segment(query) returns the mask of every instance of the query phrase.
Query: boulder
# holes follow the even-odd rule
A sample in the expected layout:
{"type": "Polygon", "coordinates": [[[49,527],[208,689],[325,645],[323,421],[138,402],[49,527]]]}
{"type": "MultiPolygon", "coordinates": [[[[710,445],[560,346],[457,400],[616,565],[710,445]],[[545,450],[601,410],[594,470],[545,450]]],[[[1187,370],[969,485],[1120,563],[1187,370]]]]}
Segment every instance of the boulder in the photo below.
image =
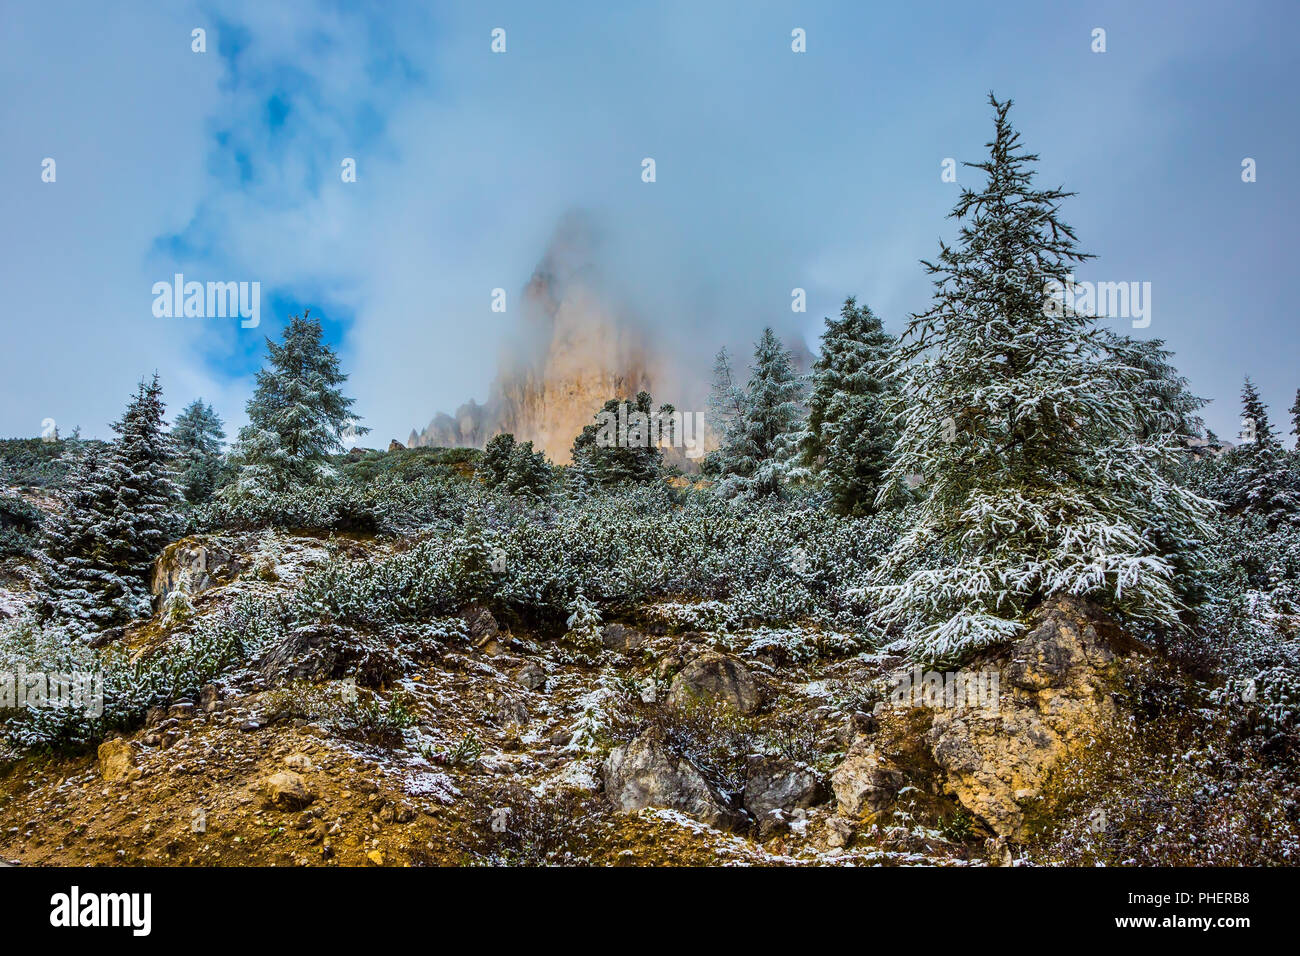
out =
{"type": "Polygon", "coordinates": [[[513,671],[512,675],[515,681],[530,691],[540,692],[544,689],[546,682],[546,672],[536,661],[528,661],[513,671]]]}
{"type": "Polygon", "coordinates": [[[227,544],[215,539],[190,537],[169,545],[155,561],[151,582],[151,591],[155,599],[155,607],[161,607],[172,593],[178,590],[191,598],[219,584],[228,583],[244,570],[246,562],[227,544]]]}
{"type": "Polygon", "coordinates": [[[686,760],[671,753],[658,732],[651,729],[634,740],[613,750],[602,767],[606,797],[618,812],[630,812],[650,807],[678,810],[720,829],[731,830],[739,821],[738,815],[722,805],[700,773],[686,760]]]}
{"type": "Polygon", "coordinates": [[[815,804],[821,792],[821,782],[817,774],[806,766],[780,756],[752,756],[749,761],[743,795],[743,806],[758,823],[760,836],[766,836],[783,822],[787,813],[797,808],[805,809],[815,804]]]}
{"type": "Polygon", "coordinates": [[[131,781],[139,778],[142,774],[136,765],[136,751],[130,742],[121,738],[106,741],[99,746],[97,753],[100,772],[105,781],[131,781]]]}
{"type": "Polygon", "coordinates": [[[283,771],[266,778],[261,784],[267,803],[279,810],[302,810],[314,802],[315,797],[300,774],[290,771],[283,771]]]}
{"type": "Polygon", "coordinates": [[[608,649],[624,653],[630,653],[637,650],[645,643],[646,637],[642,632],[615,622],[602,628],[600,633],[602,644],[608,649]]]}
{"type": "Polygon", "coordinates": [[[750,670],[739,660],[717,652],[707,652],[691,660],[672,680],[669,696],[669,706],[679,707],[701,702],[721,702],[744,714],[753,713],[762,704],[762,693],[750,670]]]}

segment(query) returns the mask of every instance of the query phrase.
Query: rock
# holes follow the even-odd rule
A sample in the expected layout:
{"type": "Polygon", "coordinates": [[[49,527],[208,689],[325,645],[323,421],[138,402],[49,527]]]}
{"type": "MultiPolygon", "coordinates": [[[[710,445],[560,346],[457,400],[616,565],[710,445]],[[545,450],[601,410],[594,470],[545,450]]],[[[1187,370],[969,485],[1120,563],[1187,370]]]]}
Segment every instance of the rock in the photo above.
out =
{"type": "Polygon", "coordinates": [[[658,731],[650,730],[629,743],[615,748],[609,755],[603,766],[605,793],[611,804],[620,812],[630,812],[649,807],[673,809],[687,813],[707,824],[725,830],[733,829],[738,822],[738,815],[724,807],[711,791],[706,781],[689,762],[670,753],[658,731]]]}
{"type": "Polygon", "coordinates": [[[367,852],[366,857],[370,864],[376,866],[385,866],[385,857],[381,850],[376,849],[367,852]]]}
{"type": "Polygon", "coordinates": [[[242,722],[239,727],[239,730],[243,732],[253,732],[260,729],[261,725],[258,721],[250,719],[242,722]]]}
{"type": "Polygon", "coordinates": [[[762,702],[761,691],[748,668],[739,660],[717,652],[706,652],[688,663],[672,680],[669,697],[670,706],[679,707],[706,701],[718,701],[726,704],[743,714],[755,712],[762,702]]]}
{"type": "Polygon", "coordinates": [[[97,753],[101,776],[106,781],[134,781],[142,774],[136,765],[136,751],[129,741],[120,738],[106,741],[99,746],[97,753]]]}
{"type": "Polygon", "coordinates": [[[295,772],[285,771],[270,776],[261,783],[267,801],[271,806],[284,810],[303,810],[315,800],[315,796],[308,787],[303,777],[295,772]]]}
{"type": "Polygon", "coordinates": [[[517,697],[506,697],[501,700],[496,707],[495,716],[496,723],[500,726],[507,727],[514,725],[522,727],[528,723],[529,717],[527,705],[523,700],[517,697]]]}
{"type": "Polygon", "coordinates": [[[192,716],[195,708],[192,702],[185,701],[172,704],[168,710],[168,716],[176,718],[187,718],[192,716]]]}
{"type": "Polygon", "coordinates": [[[1035,613],[1028,632],[1008,647],[967,664],[969,671],[996,670],[1000,676],[996,709],[941,707],[907,711],[924,715],[928,726],[903,729],[896,710],[886,709],[880,715],[882,726],[872,738],[858,737],[831,780],[841,811],[850,816],[884,810],[902,787],[911,784],[923,791],[948,794],[998,836],[1020,843],[1031,837],[1029,818],[1053,811],[1043,803],[1045,787],[1056,767],[1119,717],[1115,692],[1119,686],[1118,662],[1125,655],[1145,649],[1126,635],[1097,607],[1070,596],[1057,596],[1044,603],[1035,613]],[[918,744],[923,753],[901,758],[904,737],[918,744]]]}
{"type": "Polygon", "coordinates": [[[201,689],[199,703],[200,709],[207,713],[211,713],[219,709],[220,705],[221,690],[219,686],[215,684],[208,684],[201,689]]]}
{"type": "Polygon", "coordinates": [[[889,761],[882,759],[874,743],[860,739],[849,749],[844,760],[832,775],[832,788],[841,811],[851,816],[857,816],[865,812],[880,813],[892,804],[897,794],[905,784],[905,775],[889,761]]]}
{"type": "Polygon", "coordinates": [[[779,756],[752,756],[749,761],[743,797],[743,806],[759,824],[759,837],[766,837],[784,818],[784,814],[796,808],[807,808],[816,803],[821,792],[821,783],[817,775],[807,767],[779,756]]]}
{"type": "Polygon", "coordinates": [[[843,817],[833,816],[827,819],[825,823],[825,837],[828,847],[844,847],[848,845],[854,836],[855,831],[851,822],[843,817]]]}
{"type": "Polygon", "coordinates": [[[284,765],[289,768],[295,770],[309,770],[313,769],[313,763],[308,755],[301,753],[294,753],[285,758],[284,765]]]}
{"type": "Polygon", "coordinates": [[[609,649],[624,653],[630,653],[640,648],[646,642],[646,636],[641,632],[618,623],[614,623],[604,627],[600,632],[602,644],[609,649]]]}
{"type": "Polygon", "coordinates": [[[462,615],[468,627],[470,642],[474,647],[481,647],[499,634],[499,626],[491,612],[485,608],[472,606],[464,611],[462,615]]]}
{"type": "Polygon", "coordinates": [[[513,672],[513,679],[530,691],[540,691],[544,689],[546,682],[546,672],[536,661],[528,661],[513,672]]]}
{"type": "Polygon", "coordinates": [[[211,538],[190,537],[169,545],[155,561],[151,582],[151,591],[155,598],[155,607],[161,607],[178,588],[191,598],[219,584],[227,583],[244,570],[246,563],[227,546],[211,538]]]}
{"type": "Polygon", "coordinates": [[[388,448],[389,452],[404,450],[406,449],[406,445],[395,439],[391,439],[388,448]]]}

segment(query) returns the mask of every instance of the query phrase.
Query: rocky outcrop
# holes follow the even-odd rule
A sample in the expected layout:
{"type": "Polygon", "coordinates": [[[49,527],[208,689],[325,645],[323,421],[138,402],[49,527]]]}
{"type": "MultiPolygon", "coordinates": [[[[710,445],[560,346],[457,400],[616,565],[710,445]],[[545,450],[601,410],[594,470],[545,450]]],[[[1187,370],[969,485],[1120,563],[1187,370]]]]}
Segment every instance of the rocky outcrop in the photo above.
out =
{"type": "Polygon", "coordinates": [[[762,703],[762,691],[748,667],[735,658],[711,650],[690,661],[672,680],[669,695],[669,706],[681,707],[699,703],[721,702],[744,714],[754,713],[762,703]]]}
{"type": "Polygon", "coordinates": [[[821,793],[821,782],[817,774],[807,767],[780,756],[771,755],[761,756],[750,756],[743,796],[743,806],[757,823],[760,838],[781,828],[790,812],[796,809],[806,809],[817,803],[821,793]]]}
{"type": "Polygon", "coordinates": [[[970,670],[996,669],[1000,675],[997,708],[941,707],[925,708],[929,727],[919,728],[915,719],[902,720],[897,712],[882,710],[877,733],[857,737],[831,782],[841,812],[852,817],[877,815],[893,805],[901,790],[910,785],[922,792],[939,792],[954,799],[997,836],[1019,841],[1031,835],[1036,817],[1051,812],[1044,802],[1045,787],[1065,756],[1083,746],[1119,715],[1115,697],[1120,659],[1142,647],[1125,635],[1095,606],[1070,597],[1056,597],[1037,611],[1026,634],[1001,653],[968,664],[970,670]],[[904,739],[914,740],[912,755],[905,757],[904,739]]]}
{"type": "Polygon", "coordinates": [[[659,734],[652,730],[612,751],[603,765],[605,793],[611,804],[620,812],[630,812],[650,807],[679,810],[719,829],[733,829],[739,822],[739,815],[725,808],[712,792],[702,775],[686,760],[672,754],[659,734]]]}
{"type": "Polygon", "coordinates": [[[151,581],[151,591],[158,606],[162,606],[174,592],[183,593],[191,598],[212,587],[230,582],[245,569],[246,560],[227,544],[213,539],[190,537],[169,545],[156,560],[151,581]]]}

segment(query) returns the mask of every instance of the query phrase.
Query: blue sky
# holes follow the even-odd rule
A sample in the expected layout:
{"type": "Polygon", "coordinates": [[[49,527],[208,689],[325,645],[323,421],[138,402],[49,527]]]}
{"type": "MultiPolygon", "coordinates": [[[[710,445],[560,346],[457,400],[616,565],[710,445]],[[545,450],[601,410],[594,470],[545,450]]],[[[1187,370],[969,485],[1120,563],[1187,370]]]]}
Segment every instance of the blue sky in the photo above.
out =
{"type": "Polygon", "coordinates": [[[381,444],[487,390],[511,321],[489,309],[492,288],[517,294],[563,215],[584,208],[607,236],[607,276],[686,370],[704,374],[718,345],[744,350],[768,322],[815,341],[821,322],[849,293],[870,304],[894,332],[929,301],[930,285],[918,262],[952,234],[957,185],[940,181],[942,159],[979,160],[991,128],[987,91],[1016,100],[1012,118],[1041,159],[1040,182],[1078,191],[1064,211],[1093,260],[1079,278],[1152,282],[1152,325],[1132,334],[1166,338],[1197,392],[1215,400],[1206,417],[1222,436],[1236,434],[1239,383],[1250,373],[1281,424],[1300,384],[1289,284],[1299,206],[1295,3],[926,3],[670,3],[617,6],[580,3],[176,3],[126,6],[9,0],[0,13],[0,288],[6,308],[0,362],[0,435],[37,435],[45,417],[104,436],[138,377],[158,369],[173,409],[202,394],[236,429],[269,333],[309,305],[341,353],[358,406],[381,444]],[[179,272],[194,280],[261,282],[262,327],[242,330],[237,320],[154,317],[151,286],[179,272]],[[807,314],[790,313],[791,288],[808,290],[807,314]],[[657,183],[640,181],[644,156],[657,160],[657,183]],[[342,158],[357,160],[357,182],[340,181],[342,158]],[[493,28],[506,29],[507,53],[490,52],[493,28]],[[207,53],[191,52],[192,29],[207,30],[207,53]],[[1242,158],[1256,159],[1258,181],[1241,182],[1242,158]],[[790,51],[793,28],[806,30],[807,53],[790,51]],[[56,159],[56,182],[41,182],[43,158],[56,159]],[[1091,52],[1096,27],[1106,30],[1106,53],[1091,52]]]}

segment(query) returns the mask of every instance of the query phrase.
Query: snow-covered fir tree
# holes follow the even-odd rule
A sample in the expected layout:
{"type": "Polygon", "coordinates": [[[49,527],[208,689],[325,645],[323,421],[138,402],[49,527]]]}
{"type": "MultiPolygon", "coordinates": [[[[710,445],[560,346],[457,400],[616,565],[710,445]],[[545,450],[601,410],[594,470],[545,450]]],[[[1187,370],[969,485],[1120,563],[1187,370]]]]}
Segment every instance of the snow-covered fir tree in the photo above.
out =
{"type": "Polygon", "coordinates": [[[1289,410],[1292,417],[1292,426],[1291,435],[1297,438],[1295,449],[1300,452],[1300,390],[1297,390],[1295,401],[1289,410]]]}
{"type": "Polygon", "coordinates": [[[715,356],[707,408],[707,424],[718,447],[707,454],[702,463],[702,470],[705,474],[716,475],[719,470],[719,450],[734,442],[736,438],[736,430],[743,419],[744,401],[744,391],[742,386],[736,382],[731,359],[727,348],[723,346],[715,356]]]}
{"type": "Polygon", "coordinates": [[[180,511],[182,496],[172,471],[173,446],[166,428],[161,386],[156,374],[150,383],[142,383],[120,420],[112,426],[118,437],[113,443],[109,475],[115,486],[114,510],[108,525],[113,566],[121,573],[142,586],[137,600],[122,606],[121,611],[126,618],[149,614],[148,580],[154,561],[166,545],[178,535],[182,522],[180,511]]]}
{"type": "Polygon", "coordinates": [[[210,498],[217,484],[221,463],[221,446],[226,436],[222,421],[210,405],[197,398],[176,417],[171,434],[177,457],[178,480],[187,500],[192,503],[200,503],[210,498]]]}
{"type": "Polygon", "coordinates": [[[573,465],[580,478],[606,487],[650,482],[658,478],[662,472],[663,453],[655,439],[656,423],[659,436],[667,437],[668,417],[674,411],[670,405],[662,405],[656,414],[650,393],[641,390],[633,401],[612,398],[606,402],[592,424],[586,425],[573,442],[571,453],[573,465]]]}
{"type": "Polygon", "coordinates": [[[1268,410],[1254,385],[1247,376],[1242,389],[1242,431],[1239,444],[1226,457],[1224,464],[1227,470],[1222,493],[1228,506],[1238,510],[1248,510],[1263,517],[1271,529],[1283,524],[1300,523],[1300,484],[1280,440],[1269,419],[1268,410]]]}
{"type": "Polygon", "coordinates": [[[798,463],[798,446],[804,409],[805,383],[794,370],[790,350],[783,346],[771,328],[766,327],[755,348],[755,361],[742,397],[741,410],[717,456],[720,489],[725,496],[761,497],[781,494],[791,480],[806,473],[798,463]]]}
{"type": "Polygon", "coordinates": [[[1126,335],[1111,333],[1106,339],[1114,360],[1140,371],[1142,396],[1137,409],[1145,417],[1138,437],[1145,440],[1161,434],[1171,434],[1183,440],[1201,437],[1206,428],[1198,413],[1209,401],[1192,393],[1188,381],[1169,360],[1174,356],[1161,339],[1139,340],[1126,335]]]}
{"type": "Polygon", "coordinates": [[[542,497],[549,493],[553,478],[552,471],[543,452],[534,450],[532,440],[515,444],[510,454],[501,489],[510,494],[532,497],[542,497]]]}
{"type": "Polygon", "coordinates": [[[848,297],[838,319],[827,317],[820,355],[813,367],[807,426],[799,444],[804,464],[814,469],[830,495],[831,508],[841,514],[862,515],[871,512],[890,459],[896,435],[884,410],[897,387],[888,376],[888,363],[892,354],[893,338],[884,331],[882,323],[866,305],[858,306],[854,297],[848,297]]]}
{"type": "Polygon", "coordinates": [[[323,342],[321,324],[306,311],[302,317],[293,316],[280,344],[267,339],[268,362],[258,374],[256,391],[246,405],[250,424],[241,429],[234,456],[238,471],[236,481],[222,492],[237,496],[278,492],[332,478],[335,474],[328,461],[329,453],[344,450],[343,433],[360,436],[369,432],[369,427],[360,426],[351,410],[354,400],[343,395],[340,387],[347,379],[333,350],[323,342]]]}
{"type": "Polygon", "coordinates": [[[45,521],[37,553],[38,613],[44,618],[55,618],[72,633],[94,633],[115,624],[116,609],[132,588],[112,567],[109,525],[114,511],[115,493],[107,463],[111,449],[97,442],[69,449],[69,473],[59,497],[63,508],[45,521]]]}
{"type": "Polygon", "coordinates": [[[1033,187],[1034,154],[1024,152],[1007,116],[1011,103],[990,98],[997,119],[988,159],[971,165],[987,177],[979,189],[964,188],[951,216],[962,223],[956,245],[941,244],[938,262],[923,264],[936,279],[932,308],[913,317],[896,350],[902,397],[894,404],[900,435],[881,499],[919,485],[915,525],[897,541],[877,571],[881,624],[903,627],[919,657],[950,662],[1019,633],[1034,603],[1056,592],[1087,596],[1155,627],[1176,627],[1186,606],[1177,568],[1194,557],[1212,505],[1169,478],[1181,446],[1172,433],[1141,437],[1150,419],[1142,370],[1116,360],[1107,336],[1094,317],[1064,307],[1062,291],[1081,259],[1074,233],[1059,217],[1059,205],[1070,193],[1033,187]]]}
{"type": "Polygon", "coordinates": [[[505,482],[510,466],[510,460],[516,444],[513,433],[500,433],[488,441],[477,469],[485,484],[490,488],[498,488],[505,482]]]}
{"type": "Polygon", "coordinates": [[[142,382],[119,422],[112,425],[118,437],[106,450],[93,443],[80,451],[68,481],[62,513],[48,523],[38,558],[44,594],[41,610],[66,622],[72,629],[88,633],[150,613],[149,577],[155,558],[179,532],[181,495],[171,470],[172,447],[165,423],[161,389],[156,374],[150,383],[142,382]]]}

